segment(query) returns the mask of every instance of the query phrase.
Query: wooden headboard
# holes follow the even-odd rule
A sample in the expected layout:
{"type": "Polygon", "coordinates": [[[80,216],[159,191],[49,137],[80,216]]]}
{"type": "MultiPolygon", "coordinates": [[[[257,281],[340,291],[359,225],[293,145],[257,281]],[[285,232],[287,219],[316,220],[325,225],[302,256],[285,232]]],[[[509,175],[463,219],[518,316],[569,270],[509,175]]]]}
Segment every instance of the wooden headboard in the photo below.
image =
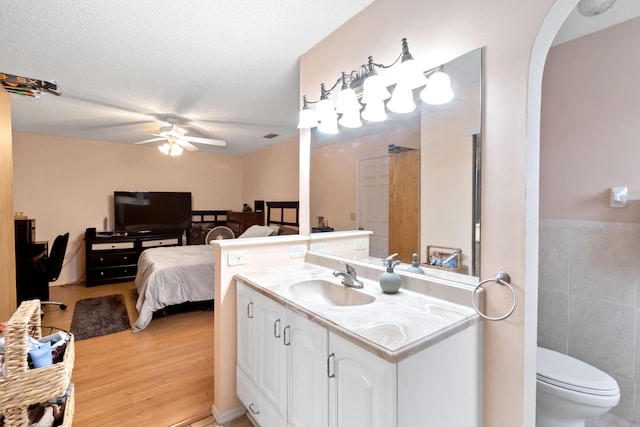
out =
{"type": "Polygon", "coordinates": [[[204,239],[209,230],[217,226],[226,225],[228,210],[192,210],[192,227],[186,231],[187,245],[198,244],[204,244],[204,239]]]}
{"type": "Polygon", "coordinates": [[[299,225],[299,201],[273,201],[271,202],[266,202],[267,210],[266,223],[271,224],[286,225],[298,227],[299,225]]]}

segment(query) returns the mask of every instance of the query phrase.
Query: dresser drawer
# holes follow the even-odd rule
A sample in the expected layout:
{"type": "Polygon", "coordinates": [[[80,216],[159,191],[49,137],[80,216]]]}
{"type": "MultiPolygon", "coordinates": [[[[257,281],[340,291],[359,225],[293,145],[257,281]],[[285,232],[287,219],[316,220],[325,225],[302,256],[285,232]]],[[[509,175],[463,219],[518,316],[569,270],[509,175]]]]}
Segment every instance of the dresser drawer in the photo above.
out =
{"type": "Polygon", "coordinates": [[[143,240],[141,242],[142,249],[143,248],[157,247],[164,246],[174,246],[179,245],[179,239],[177,238],[167,238],[165,239],[143,240]]]}
{"type": "Polygon", "coordinates": [[[99,268],[92,268],[87,270],[87,280],[91,282],[95,282],[103,280],[122,279],[131,279],[135,278],[137,270],[137,265],[129,265],[127,266],[119,266],[99,268]]]}
{"type": "Polygon", "coordinates": [[[136,251],[115,251],[111,252],[105,251],[100,252],[94,252],[89,254],[89,265],[93,268],[107,267],[121,265],[135,265],[137,262],[138,255],[136,251]]]}
{"type": "Polygon", "coordinates": [[[120,242],[98,243],[92,243],[90,250],[95,251],[121,250],[128,249],[135,249],[135,241],[127,241],[125,242],[120,242]]]}

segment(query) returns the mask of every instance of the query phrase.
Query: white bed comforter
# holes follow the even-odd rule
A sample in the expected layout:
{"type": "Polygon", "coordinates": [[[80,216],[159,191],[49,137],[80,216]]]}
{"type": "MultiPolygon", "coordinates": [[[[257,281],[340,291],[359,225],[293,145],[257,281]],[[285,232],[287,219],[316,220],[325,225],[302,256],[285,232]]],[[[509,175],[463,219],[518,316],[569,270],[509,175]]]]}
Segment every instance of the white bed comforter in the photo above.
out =
{"type": "Polygon", "coordinates": [[[135,281],[139,297],[136,305],[139,315],[132,332],[138,332],[146,328],[152,319],[153,312],[168,306],[188,302],[214,300],[214,257],[215,245],[190,245],[186,246],[148,248],[142,253],[138,261],[137,274],[135,281]]]}

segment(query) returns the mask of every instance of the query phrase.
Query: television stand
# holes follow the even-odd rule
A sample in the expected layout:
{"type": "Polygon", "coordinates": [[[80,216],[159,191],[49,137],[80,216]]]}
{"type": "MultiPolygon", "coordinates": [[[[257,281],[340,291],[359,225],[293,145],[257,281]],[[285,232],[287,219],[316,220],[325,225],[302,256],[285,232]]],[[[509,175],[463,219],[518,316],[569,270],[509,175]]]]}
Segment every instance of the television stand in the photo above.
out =
{"type": "Polygon", "coordinates": [[[179,246],[183,244],[183,230],[173,232],[157,232],[137,233],[133,235],[118,235],[89,237],[85,236],[86,264],[86,287],[110,283],[130,281],[135,279],[137,271],[137,262],[140,255],[146,248],[167,246],[179,246]]]}

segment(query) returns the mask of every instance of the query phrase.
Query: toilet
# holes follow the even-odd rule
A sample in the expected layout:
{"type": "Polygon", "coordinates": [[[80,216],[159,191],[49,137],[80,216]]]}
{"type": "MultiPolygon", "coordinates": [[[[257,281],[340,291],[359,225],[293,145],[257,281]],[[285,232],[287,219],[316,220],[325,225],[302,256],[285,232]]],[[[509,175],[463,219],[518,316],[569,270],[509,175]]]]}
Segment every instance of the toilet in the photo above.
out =
{"type": "Polygon", "coordinates": [[[590,365],[572,357],[548,349],[537,347],[537,382],[536,427],[584,427],[586,419],[606,413],[620,401],[620,391],[617,382],[610,376],[604,372],[590,365]]]}

